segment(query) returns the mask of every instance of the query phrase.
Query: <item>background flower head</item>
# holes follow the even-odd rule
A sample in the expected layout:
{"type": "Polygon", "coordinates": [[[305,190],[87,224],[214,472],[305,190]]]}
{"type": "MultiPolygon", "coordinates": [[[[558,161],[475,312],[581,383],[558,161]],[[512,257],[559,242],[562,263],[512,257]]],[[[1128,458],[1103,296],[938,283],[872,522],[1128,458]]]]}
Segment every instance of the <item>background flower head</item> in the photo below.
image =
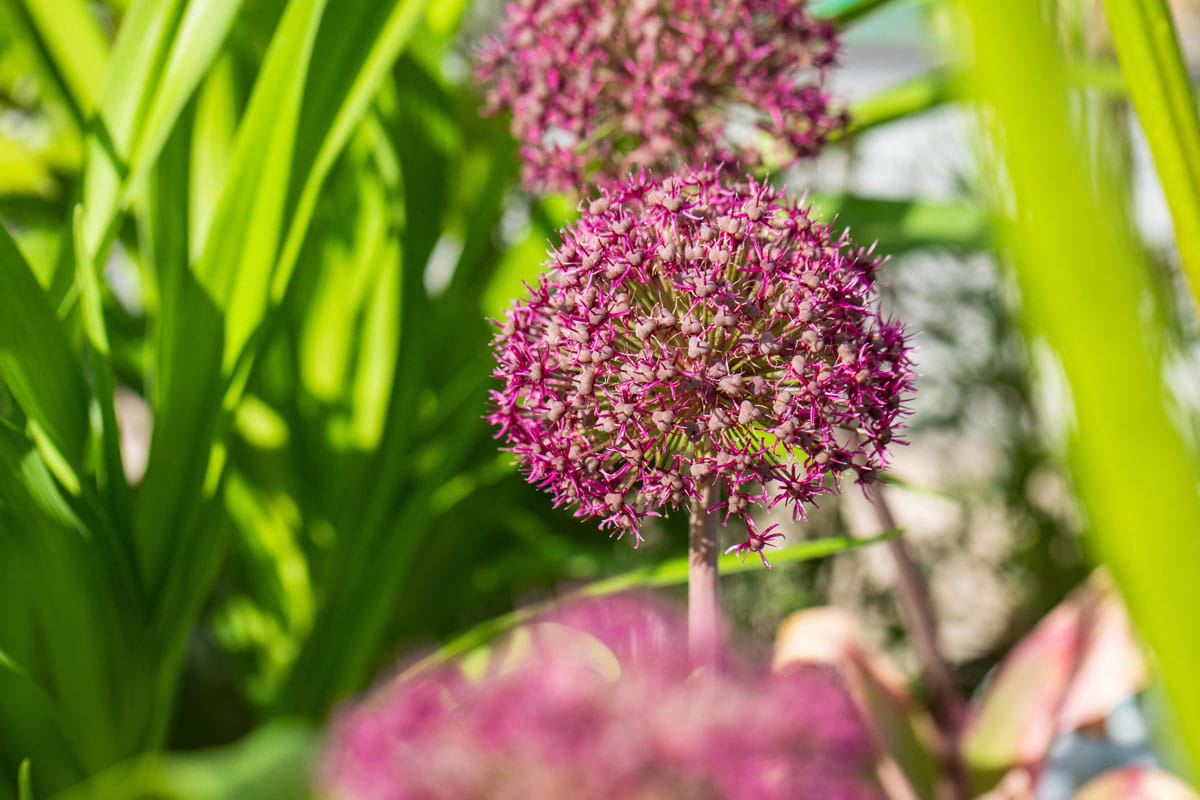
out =
{"type": "Polygon", "coordinates": [[[634,799],[789,800],[798,797],[862,800],[878,797],[871,774],[876,755],[870,734],[840,681],[822,668],[805,668],[776,676],[742,664],[735,675],[688,674],[680,645],[687,627],[675,614],[642,599],[620,596],[573,605],[526,628],[492,651],[480,674],[470,678],[453,666],[391,685],[342,715],[334,728],[322,778],[334,799],[365,800],[499,800],[532,798],[585,800],[634,799]]]}
{"type": "Polygon", "coordinates": [[[517,0],[507,5],[499,33],[481,47],[478,75],[488,87],[485,112],[511,111],[513,132],[519,143],[526,184],[531,188],[578,191],[586,179],[611,180],[639,168],[662,170],[677,165],[726,162],[748,169],[763,163],[763,145],[777,164],[816,153],[831,132],[845,125],[845,113],[832,107],[822,84],[838,48],[832,23],[815,21],[799,0],[517,0]]]}
{"type": "Polygon", "coordinates": [[[870,482],[885,465],[886,452],[904,413],[902,401],[912,381],[904,328],[878,312],[874,276],[879,260],[813,219],[804,207],[785,201],[780,191],[752,180],[728,186],[717,171],[701,170],[660,181],[644,175],[602,190],[551,253],[546,274],[508,313],[494,342],[498,361],[491,419],[532,482],[552,493],[557,504],[572,505],[577,516],[600,518],[602,527],[636,534],[640,520],[700,497],[711,480],[721,486],[725,517],[742,517],[749,529],[743,550],[760,552],[775,534],[757,530],[748,514],[750,506],[788,505],[794,518],[842,472],[870,482]]]}

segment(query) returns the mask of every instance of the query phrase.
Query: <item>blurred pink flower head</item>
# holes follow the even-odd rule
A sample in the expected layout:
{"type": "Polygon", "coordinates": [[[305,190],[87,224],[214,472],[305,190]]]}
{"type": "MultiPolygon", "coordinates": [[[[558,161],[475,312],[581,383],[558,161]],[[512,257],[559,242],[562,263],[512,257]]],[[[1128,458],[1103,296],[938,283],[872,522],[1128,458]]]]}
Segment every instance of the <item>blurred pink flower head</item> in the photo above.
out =
{"type": "Polygon", "coordinates": [[[814,667],[772,676],[741,666],[739,675],[687,674],[684,624],[674,614],[629,597],[584,602],[523,629],[489,656],[481,677],[471,679],[452,666],[395,683],[344,713],[334,726],[321,779],[332,800],[612,800],[692,800],[793,800],[804,796],[832,800],[868,800],[878,797],[871,771],[876,757],[871,738],[847,693],[829,672],[814,667]]]}
{"type": "Polygon", "coordinates": [[[486,41],[480,50],[478,76],[487,86],[485,113],[510,110],[513,132],[519,143],[526,186],[561,191],[578,190],[588,180],[603,182],[644,167],[656,172],[680,165],[723,162],[751,169],[764,162],[759,148],[765,141],[776,164],[815,154],[831,133],[845,125],[845,113],[832,108],[822,83],[838,49],[832,23],[814,21],[802,0],[518,0],[508,3],[498,35],[486,41]]]}
{"type": "Polygon", "coordinates": [[[501,387],[492,392],[494,409],[489,417],[532,483],[551,492],[557,504],[574,506],[576,516],[601,519],[601,527],[637,535],[640,520],[700,497],[711,480],[720,486],[724,500],[714,507],[747,522],[748,539],[735,550],[759,553],[779,535],[753,526],[749,507],[785,504],[795,518],[843,472],[869,482],[885,467],[886,451],[905,413],[901,400],[913,383],[904,328],[878,313],[874,274],[879,260],[812,219],[806,208],[784,201],[781,192],[753,180],[727,187],[718,172],[701,170],[659,181],[644,175],[604,189],[551,253],[546,274],[508,313],[494,341],[501,387]]]}

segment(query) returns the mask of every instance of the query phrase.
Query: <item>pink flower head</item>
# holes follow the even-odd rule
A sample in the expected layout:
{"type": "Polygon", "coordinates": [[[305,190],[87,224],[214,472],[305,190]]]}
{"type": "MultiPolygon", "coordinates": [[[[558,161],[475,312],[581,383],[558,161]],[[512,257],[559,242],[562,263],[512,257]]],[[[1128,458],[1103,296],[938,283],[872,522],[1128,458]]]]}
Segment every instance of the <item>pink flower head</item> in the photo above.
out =
{"type": "Polygon", "coordinates": [[[725,162],[752,169],[764,161],[756,145],[764,139],[783,163],[816,153],[831,132],[845,126],[846,113],[832,109],[822,83],[838,49],[832,23],[813,20],[802,0],[518,0],[509,3],[498,35],[482,45],[478,75],[487,86],[485,114],[507,108],[512,114],[512,130],[520,145],[527,187],[575,191],[588,179],[610,180],[643,167],[655,172],[679,165],[725,162]]]}
{"type": "Polygon", "coordinates": [[[627,597],[588,601],[519,631],[507,644],[494,648],[479,677],[469,678],[453,666],[395,683],[343,714],[335,724],[321,777],[330,800],[609,800],[620,797],[635,800],[788,800],[811,797],[833,800],[872,800],[881,797],[870,773],[877,755],[869,732],[849,696],[832,673],[814,666],[775,676],[743,665],[736,674],[687,673],[684,622],[662,608],[627,597]]]}
{"type": "MultiPolygon", "coordinates": [[[[904,329],[877,312],[874,273],[879,260],[812,219],[807,209],[784,201],[781,192],[753,180],[727,187],[715,171],[698,171],[658,181],[644,175],[602,190],[550,254],[547,274],[511,309],[494,341],[501,387],[491,393],[495,408],[489,417],[532,483],[551,492],[557,505],[572,505],[577,517],[600,517],[602,527],[636,534],[640,520],[700,497],[711,480],[723,489],[725,516],[749,520],[748,507],[786,504],[795,520],[804,517],[804,505],[837,484],[828,480],[850,470],[860,482],[872,481],[885,466],[886,450],[903,415],[902,398],[913,382],[904,329]]],[[[752,527],[742,552],[760,552],[775,536],[752,527]]]]}

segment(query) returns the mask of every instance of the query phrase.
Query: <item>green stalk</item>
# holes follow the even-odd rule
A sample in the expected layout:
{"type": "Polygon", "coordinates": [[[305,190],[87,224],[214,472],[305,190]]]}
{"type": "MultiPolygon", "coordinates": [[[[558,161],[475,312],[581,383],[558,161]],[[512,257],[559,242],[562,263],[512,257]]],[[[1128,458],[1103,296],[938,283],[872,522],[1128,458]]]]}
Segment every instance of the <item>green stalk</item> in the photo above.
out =
{"type": "Polygon", "coordinates": [[[1130,95],[1149,144],[1172,216],[1181,260],[1195,299],[1200,305],[1200,121],[1167,0],[1103,0],[1109,24],[1130,95]]]}

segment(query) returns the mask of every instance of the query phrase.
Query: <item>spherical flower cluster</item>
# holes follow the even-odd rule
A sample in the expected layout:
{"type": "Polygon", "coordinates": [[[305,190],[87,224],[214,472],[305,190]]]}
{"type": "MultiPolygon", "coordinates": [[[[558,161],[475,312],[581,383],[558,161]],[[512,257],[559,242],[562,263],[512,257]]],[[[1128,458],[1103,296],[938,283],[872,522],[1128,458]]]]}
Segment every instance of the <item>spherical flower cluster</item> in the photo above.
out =
{"type": "Polygon", "coordinates": [[[760,553],[778,534],[756,529],[747,512],[751,505],[788,505],[795,520],[804,516],[804,505],[832,487],[830,478],[850,470],[860,482],[871,481],[885,465],[886,451],[905,412],[901,402],[912,381],[904,328],[882,318],[877,310],[874,272],[880,261],[813,219],[805,208],[783,201],[781,192],[753,180],[726,187],[717,172],[701,170],[659,181],[643,175],[602,190],[549,256],[548,271],[526,299],[510,309],[495,340],[500,388],[492,392],[494,410],[489,417],[533,483],[552,492],[557,505],[574,505],[577,517],[601,517],[601,526],[636,534],[640,520],[702,496],[711,480],[722,488],[724,514],[745,520],[749,538],[735,550],[760,553]]]}
{"type": "Polygon", "coordinates": [[[819,667],[804,667],[776,676],[743,666],[738,674],[689,674],[682,639],[686,626],[673,615],[626,597],[590,602],[521,630],[506,646],[497,647],[474,680],[454,666],[395,682],[344,715],[335,724],[320,780],[330,800],[612,800],[788,800],[815,796],[828,800],[871,800],[882,797],[872,773],[877,756],[873,740],[851,699],[833,674],[819,667]]]}
{"type": "Polygon", "coordinates": [[[511,110],[513,132],[520,145],[526,185],[533,189],[578,190],[587,178],[611,179],[643,167],[654,171],[679,165],[725,162],[750,170],[763,162],[759,144],[766,143],[773,158],[783,163],[816,153],[830,133],[846,125],[846,113],[833,109],[822,82],[838,48],[832,24],[813,20],[802,0],[517,0],[508,4],[500,32],[481,47],[478,76],[488,89],[484,113],[511,110]]]}

